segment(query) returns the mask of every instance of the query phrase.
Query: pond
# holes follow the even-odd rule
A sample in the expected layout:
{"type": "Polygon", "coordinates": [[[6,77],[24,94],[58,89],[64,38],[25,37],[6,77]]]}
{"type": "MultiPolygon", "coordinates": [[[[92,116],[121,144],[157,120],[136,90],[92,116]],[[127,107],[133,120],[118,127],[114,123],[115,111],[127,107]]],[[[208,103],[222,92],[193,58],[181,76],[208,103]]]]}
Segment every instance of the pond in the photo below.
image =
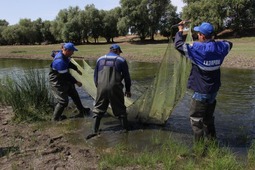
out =
{"type": "MultiPolygon", "coordinates": [[[[217,135],[220,142],[230,147],[246,149],[255,137],[255,70],[236,69],[226,68],[222,68],[222,86],[217,97],[217,104],[215,112],[215,123],[217,135]]],[[[154,125],[143,126],[143,128],[139,128],[130,133],[128,137],[117,134],[111,134],[111,137],[108,136],[111,130],[110,126],[116,123],[116,119],[110,117],[105,119],[103,119],[102,128],[109,129],[100,139],[95,139],[89,141],[91,145],[103,147],[107,147],[115,145],[117,143],[125,141],[127,144],[134,145],[141,147],[148,147],[149,144],[145,145],[148,136],[157,136],[162,139],[173,134],[184,141],[188,141],[192,140],[192,132],[188,115],[190,98],[191,94],[188,90],[182,101],[178,104],[167,122],[166,126],[162,127],[154,125]]],[[[42,70],[47,74],[49,70],[50,61],[40,60],[12,59],[0,59],[0,79],[13,74],[18,74],[23,70],[33,67],[42,70]]],[[[133,82],[145,87],[152,80],[155,75],[155,70],[159,68],[159,63],[129,62],[130,72],[133,82]]],[[[84,104],[92,108],[93,106],[93,101],[85,91],[81,88],[77,88],[84,104]]],[[[84,134],[89,133],[91,123],[90,125],[84,127],[84,134]]],[[[96,61],[88,61],[92,68],[94,67],[96,61]]],[[[92,119],[88,119],[87,121],[92,121],[92,119]]]]}

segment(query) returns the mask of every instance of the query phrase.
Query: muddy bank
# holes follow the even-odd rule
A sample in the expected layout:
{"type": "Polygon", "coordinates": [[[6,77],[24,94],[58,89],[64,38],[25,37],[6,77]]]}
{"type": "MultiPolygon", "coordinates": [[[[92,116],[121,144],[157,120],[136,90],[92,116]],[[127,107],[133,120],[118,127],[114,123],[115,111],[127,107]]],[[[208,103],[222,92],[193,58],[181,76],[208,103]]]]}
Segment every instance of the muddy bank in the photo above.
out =
{"type": "Polygon", "coordinates": [[[59,123],[47,122],[40,124],[31,124],[23,123],[17,124],[10,122],[13,115],[12,109],[10,107],[0,106],[0,169],[81,169],[98,169],[98,164],[99,156],[95,150],[85,145],[85,140],[81,139],[76,139],[82,142],[78,145],[72,144],[66,134],[63,127],[64,124],[60,122],[59,123]]]}

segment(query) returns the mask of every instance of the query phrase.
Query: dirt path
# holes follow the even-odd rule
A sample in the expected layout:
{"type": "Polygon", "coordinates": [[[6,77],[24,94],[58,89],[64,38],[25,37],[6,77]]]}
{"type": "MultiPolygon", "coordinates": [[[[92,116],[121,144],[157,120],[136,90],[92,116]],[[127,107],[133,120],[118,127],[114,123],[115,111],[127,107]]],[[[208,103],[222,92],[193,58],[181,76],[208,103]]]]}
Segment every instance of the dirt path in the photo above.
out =
{"type": "Polygon", "coordinates": [[[63,133],[54,126],[45,128],[39,128],[34,124],[15,124],[11,123],[11,117],[13,116],[11,108],[2,106],[0,108],[0,170],[19,169],[36,169],[40,170],[51,169],[98,169],[98,163],[99,157],[96,153],[94,149],[89,147],[85,145],[75,145],[70,142],[63,133]]]}

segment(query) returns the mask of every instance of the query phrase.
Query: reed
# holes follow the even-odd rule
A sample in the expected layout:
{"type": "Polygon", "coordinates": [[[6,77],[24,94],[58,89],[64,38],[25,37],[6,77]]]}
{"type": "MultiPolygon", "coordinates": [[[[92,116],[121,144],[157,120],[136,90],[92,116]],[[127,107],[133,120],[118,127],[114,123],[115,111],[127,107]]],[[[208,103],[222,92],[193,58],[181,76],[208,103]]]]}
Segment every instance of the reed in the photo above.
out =
{"type": "Polygon", "coordinates": [[[22,72],[17,75],[13,74],[11,77],[7,77],[1,80],[1,88],[0,92],[1,96],[0,101],[4,104],[12,106],[14,114],[14,120],[19,122],[22,121],[26,121],[30,122],[33,121],[37,121],[48,120],[50,117],[50,113],[52,114],[53,97],[49,91],[49,84],[47,80],[45,72],[34,68],[29,69],[22,72]]]}
{"type": "Polygon", "coordinates": [[[248,159],[248,166],[247,164],[248,168],[246,169],[253,169],[255,166],[255,141],[253,141],[250,147],[248,153],[248,157],[247,155],[248,159]]]}

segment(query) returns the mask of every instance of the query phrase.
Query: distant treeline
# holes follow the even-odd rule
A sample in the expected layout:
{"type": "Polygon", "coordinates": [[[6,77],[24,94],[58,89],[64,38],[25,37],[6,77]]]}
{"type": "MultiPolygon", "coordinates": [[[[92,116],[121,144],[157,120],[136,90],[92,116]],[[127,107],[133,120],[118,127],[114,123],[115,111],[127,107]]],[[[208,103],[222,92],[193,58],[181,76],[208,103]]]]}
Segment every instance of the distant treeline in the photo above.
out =
{"type": "Polygon", "coordinates": [[[217,33],[227,28],[234,30],[237,33],[249,27],[254,27],[255,23],[255,0],[216,0],[212,1],[204,0],[182,0],[186,5],[181,13],[177,13],[177,7],[173,6],[170,0],[120,0],[120,6],[108,11],[96,9],[93,4],[85,6],[84,9],[80,9],[78,6],[60,10],[54,21],[44,21],[40,18],[34,21],[30,19],[20,19],[19,23],[15,25],[11,25],[4,19],[0,19],[0,45],[27,44],[45,44],[65,42],[72,42],[79,44],[90,43],[91,40],[97,44],[99,36],[105,38],[107,43],[113,42],[113,37],[123,36],[130,34],[138,35],[142,41],[148,38],[154,41],[154,36],[157,32],[168,38],[177,30],[170,27],[183,19],[192,21],[192,24],[199,24],[204,21],[211,22],[215,27],[217,33]]]}

